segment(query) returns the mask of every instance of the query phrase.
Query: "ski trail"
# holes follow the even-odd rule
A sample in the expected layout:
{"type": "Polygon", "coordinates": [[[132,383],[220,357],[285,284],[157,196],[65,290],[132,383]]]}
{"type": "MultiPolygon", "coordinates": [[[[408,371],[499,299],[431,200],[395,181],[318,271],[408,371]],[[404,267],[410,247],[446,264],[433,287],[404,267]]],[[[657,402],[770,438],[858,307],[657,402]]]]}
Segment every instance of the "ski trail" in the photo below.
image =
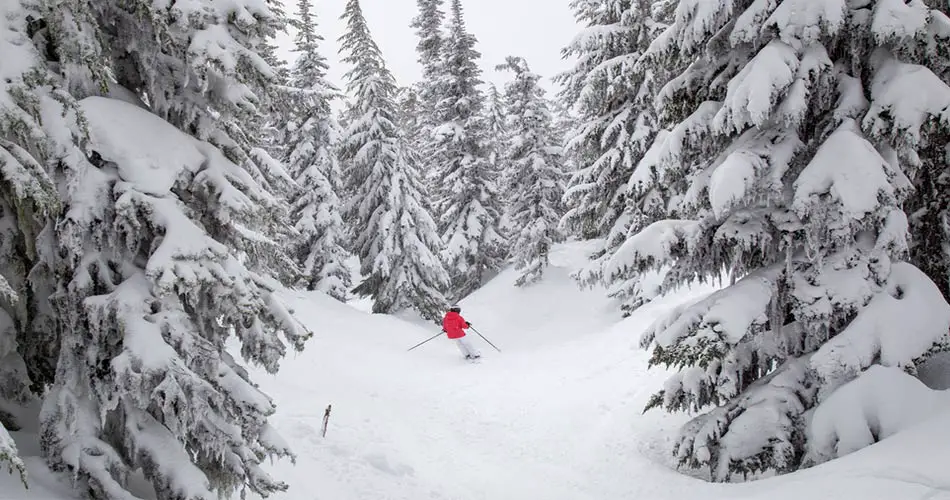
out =
{"type": "MultiPolygon", "coordinates": [[[[711,484],[674,471],[669,454],[676,429],[689,416],[642,410],[650,395],[660,388],[667,374],[661,368],[647,369],[648,353],[637,346],[643,328],[677,304],[709,292],[712,286],[686,290],[644,305],[629,318],[621,320],[599,290],[579,290],[568,276],[586,249],[576,246],[552,254],[553,267],[540,285],[519,290],[510,285],[515,275],[508,271],[462,303],[463,315],[504,352],[498,353],[479,339],[474,341],[484,355],[478,364],[463,360],[454,344],[441,337],[407,353],[406,349],[438,332],[437,326],[405,318],[369,314],[316,293],[292,296],[298,315],[316,332],[305,353],[287,360],[277,377],[256,372],[254,378],[276,401],[279,410],[271,420],[297,454],[297,466],[282,461],[273,467],[274,475],[291,486],[279,500],[447,499],[456,500],[616,500],[633,498],[667,500],[686,498],[796,500],[803,497],[874,500],[925,497],[949,500],[937,479],[946,475],[940,464],[950,463],[950,449],[938,447],[922,456],[917,452],[929,444],[891,439],[825,466],[771,480],[738,485],[711,484]],[[889,479],[878,464],[883,453],[924,472],[914,485],[902,474],[889,479]],[[326,439],[319,436],[326,405],[333,405],[326,439]]],[[[940,419],[933,420],[927,436],[944,436],[950,443],[950,431],[940,419]]]]}
{"type": "MultiPolygon", "coordinates": [[[[646,377],[644,353],[636,349],[638,333],[620,329],[598,336],[596,331],[570,335],[546,320],[503,330],[504,315],[479,314],[477,303],[465,308],[480,331],[504,350],[500,354],[478,338],[483,357],[478,364],[462,361],[454,344],[441,337],[407,354],[406,349],[432,335],[433,326],[414,324],[391,317],[367,314],[312,294],[297,296],[297,310],[309,324],[318,326],[316,337],[299,360],[288,360],[278,377],[257,377],[266,392],[275,396],[280,407],[274,424],[289,439],[303,467],[278,469],[293,485],[304,481],[324,491],[329,487],[333,498],[394,498],[494,499],[505,498],[588,499],[601,498],[610,476],[630,467],[651,467],[664,474],[670,471],[643,458],[627,436],[611,436],[617,429],[632,432],[622,421],[639,413],[651,390],[633,383],[646,377]],[[319,437],[324,407],[334,404],[327,439],[319,437]]],[[[589,306],[589,314],[602,321],[603,299],[598,295],[578,291],[573,299],[589,306]]],[[[311,498],[297,486],[287,493],[287,498],[311,498]]],[[[566,322],[568,330],[576,330],[579,319],[566,322]]],[[[633,484],[617,494],[642,489],[633,484]]]]}

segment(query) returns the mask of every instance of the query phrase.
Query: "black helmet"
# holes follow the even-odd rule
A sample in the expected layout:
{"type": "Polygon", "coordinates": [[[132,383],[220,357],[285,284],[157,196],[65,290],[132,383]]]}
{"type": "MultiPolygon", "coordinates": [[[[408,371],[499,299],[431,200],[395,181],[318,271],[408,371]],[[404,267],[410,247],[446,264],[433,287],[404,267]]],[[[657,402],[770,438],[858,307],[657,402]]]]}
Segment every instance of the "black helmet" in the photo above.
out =
{"type": "Polygon", "coordinates": [[[451,312],[459,313],[461,312],[461,308],[460,306],[456,304],[457,305],[452,305],[449,310],[451,312]]]}

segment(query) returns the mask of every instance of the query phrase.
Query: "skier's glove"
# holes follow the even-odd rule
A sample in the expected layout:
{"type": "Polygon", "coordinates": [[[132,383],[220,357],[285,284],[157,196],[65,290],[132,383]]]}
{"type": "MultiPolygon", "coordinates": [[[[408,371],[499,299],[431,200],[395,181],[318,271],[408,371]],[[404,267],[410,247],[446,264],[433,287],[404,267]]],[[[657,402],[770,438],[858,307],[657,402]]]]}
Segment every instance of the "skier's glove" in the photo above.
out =
{"type": "Polygon", "coordinates": [[[471,327],[473,325],[469,322],[466,322],[467,327],[471,327]]]}

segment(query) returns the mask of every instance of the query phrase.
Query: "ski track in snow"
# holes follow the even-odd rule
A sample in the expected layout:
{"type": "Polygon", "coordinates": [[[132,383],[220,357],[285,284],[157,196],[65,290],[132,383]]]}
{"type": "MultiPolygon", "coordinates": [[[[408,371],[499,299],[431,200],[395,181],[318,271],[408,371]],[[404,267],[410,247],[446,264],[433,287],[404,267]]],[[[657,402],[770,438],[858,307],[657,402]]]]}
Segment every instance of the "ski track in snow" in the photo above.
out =
{"type": "MultiPolygon", "coordinates": [[[[864,450],[822,466],[786,476],[741,484],[711,484],[675,471],[669,453],[677,427],[689,417],[641,409],[668,374],[662,368],[647,369],[648,352],[637,347],[641,330],[676,304],[709,293],[714,287],[699,287],[657,299],[623,321],[601,290],[579,290],[569,273],[583,264],[590,244],[560,245],[543,282],[524,289],[514,288],[515,272],[507,271],[462,303],[462,315],[504,352],[498,353],[475,335],[473,339],[483,356],[479,363],[464,362],[454,344],[441,337],[407,353],[407,348],[439,332],[439,327],[415,319],[367,314],[365,300],[343,305],[322,294],[293,293],[295,311],[316,333],[302,354],[288,356],[276,377],[257,370],[252,377],[279,405],[271,421],[297,454],[296,466],[285,459],[269,466],[275,476],[291,486],[275,500],[521,500],[638,500],[709,499],[950,500],[948,415],[941,415],[864,450]],[[326,438],[320,436],[326,405],[333,404],[326,438]]],[[[17,479],[0,470],[0,500],[45,500],[74,497],[64,479],[50,476],[32,448],[22,450],[30,471],[31,489],[25,492],[17,479]]]]}

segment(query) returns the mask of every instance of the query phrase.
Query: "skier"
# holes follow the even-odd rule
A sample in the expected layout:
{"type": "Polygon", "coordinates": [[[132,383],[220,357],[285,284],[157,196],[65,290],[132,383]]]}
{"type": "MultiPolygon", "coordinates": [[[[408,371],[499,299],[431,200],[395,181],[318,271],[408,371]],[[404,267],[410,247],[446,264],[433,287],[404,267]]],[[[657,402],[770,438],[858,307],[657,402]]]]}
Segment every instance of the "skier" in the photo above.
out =
{"type": "Polygon", "coordinates": [[[480,354],[468,341],[465,337],[465,329],[472,325],[468,322],[460,315],[461,309],[458,305],[453,305],[446,314],[443,320],[443,330],[447,335],[449,339],[455,340],[458,347],[467,360],[472,360],[480,358],[480,354]]]}

